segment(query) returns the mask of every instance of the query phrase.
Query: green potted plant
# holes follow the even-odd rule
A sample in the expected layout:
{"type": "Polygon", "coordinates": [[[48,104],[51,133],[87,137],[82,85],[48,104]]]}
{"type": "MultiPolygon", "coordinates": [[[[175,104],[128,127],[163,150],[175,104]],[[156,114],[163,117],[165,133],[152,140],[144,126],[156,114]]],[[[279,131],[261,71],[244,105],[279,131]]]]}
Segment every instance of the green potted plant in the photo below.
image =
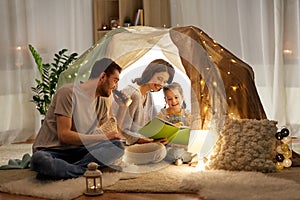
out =
{"type": "Polygon", "coordinates": [[[78,53],[73,53],[69,55],[66,55],[67,49],[63,49],[58,52],[54,54],[54,60],[51,64],[47,63],[42,63],[42,59],[38,52],[34,48],[30,43],[29,45],[29,49],[34,59],[37,66],[40,77],[35,79],[36,86],[30,88],[34,93],[31,101],[35,103],[36,107],[40,114],[44,117],[47,111],[57,87],[58,78],[61,73],[68,68],[70,63],[77,59],[78,53]]]}
{"type": "Polygon", "coordinates": [[[129,27],[131,24],[131,20],[129,16],[126,16],[124,19],[123,25],[124,24],[123,26],[125,27],[129,27]]]}

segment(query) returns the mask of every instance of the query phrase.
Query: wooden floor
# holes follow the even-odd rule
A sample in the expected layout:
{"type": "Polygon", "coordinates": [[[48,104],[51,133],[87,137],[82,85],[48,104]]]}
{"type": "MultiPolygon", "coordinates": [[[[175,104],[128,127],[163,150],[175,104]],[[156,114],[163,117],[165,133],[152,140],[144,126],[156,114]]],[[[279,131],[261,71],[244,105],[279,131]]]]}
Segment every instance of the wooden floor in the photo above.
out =
{"type": "MultiPolygon", "coordinates": [[[[138,200],[164,200],[168,199],[177,200],[201,200],[203,199],[199,198],[197,194],[183,194],[175,193],[177,194],[165,193],[121,193],[105,192],[102,196],[91,197],[83,195],[75,199],[76,200],[128,200],[133,200],[131,199],[138,200]]],[[[27,196],[13,195],[6,193],[0,192],[0,200],[44,200],[46,199],[31,197],[27,196]]],[[[32,144],[32,141],[27,142],[32,144]]]]}
{"type": "MultiPolygon", "coordinates": [[[[204,200],[204,198],[199,197],[197,193],[193,194],[179,193],[174,194],[170,193],[123,193],[105,192],[102,196],[91,197],[83,195],[75,199],[76,200],[132,200],[130,199],[138,200],[164,200],[168,199],[177,200],[204,200]]],[[[273,173],[267,174],[271,176],[279,178],[283,178],[293,180],[300,184],[300,154],[298,154],[299,158],[299,162],[297,167],[293,167],[285,169],[280,173],[273,173]]],[[[45,200],[45,199],[26,196],[13,195],[6,193],[0,192],[0,200],[45,200]]]]}
{"type": "MultiPolygon", "coordinates": [[[[167,199],[178,200],[204,200],[204,198],[200,198],[197,194],[192,194],[178,193],[174,194],[170,193],[123,193],[105,192],[103,195],[95,197],[90,197],[82,195],[74,200],[132,200],[130,199],[138,200],[163,200],[167,199]]],[[[300,168],[299,166],[297,167],[293,167],[284,169],[282,172],[274,173],[267,173],[267,175],[278,178],[282,178],[292,180],[300,184],[300,168]]],[[[43,200],[45,199],[31,197],[27,196],[12,195],[7,193],[4,193],[0,192],[0,200],[43,200]]]]}
{"type": "MultiPolygon", "coordinates": [[[[202,200],[202,198],[199,198],[197,194],[187,194],[183,193],[183,194],[178,193],[174,194],[168,193],[123,193],[105,192],[103,195],[94,197],[87,196],[83,195],[75,199],[76,200],[128,200],[133,200],[131,199],[138,200],[164,200],[168,199],[177,200],[202,200]]],[[[45,200],[45,199],[26,196],[14,195],[6,193],[0,192],[0,200],[45,200]]],[[[34,141],[28,141],[25,143],[31,143],[34,141]]]]}
{"type": "MultiPolygon", "coordinates": [[[[95,197],[90,197],[82,195],[74,200],[132,200],[130,199],[138,200],[164,200],[168,199],[177,200],[204,200],[204,198],[200,198],[197,194],[190,194],[178,193],[174,194],[170,193],[121,193],[105,192],[103,195],[95,197]]],[[[294,181],[300,184],[300,168],[299,166],[297,167],[293,167],[284,169],[282,172],[274,173],[267,173],[267,175],[279,178],[289,179],[294,181]]],[[[0,192],[0,200],[43,200],[45,199],[31,197],[27,196],[12,195],[7,193],[4,193],[0,192]]]]}

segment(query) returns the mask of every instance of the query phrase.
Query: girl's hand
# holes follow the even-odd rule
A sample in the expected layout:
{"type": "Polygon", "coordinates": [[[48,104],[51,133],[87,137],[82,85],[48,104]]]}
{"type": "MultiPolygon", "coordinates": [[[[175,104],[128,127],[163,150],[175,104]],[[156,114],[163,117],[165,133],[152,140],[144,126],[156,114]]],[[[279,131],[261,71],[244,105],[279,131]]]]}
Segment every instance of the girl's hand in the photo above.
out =
{"type": "Polygon", "coordinates": [[[184,125],[183,122],[179,122],[174,124],[173,125],[179,128],[184,125]]]}

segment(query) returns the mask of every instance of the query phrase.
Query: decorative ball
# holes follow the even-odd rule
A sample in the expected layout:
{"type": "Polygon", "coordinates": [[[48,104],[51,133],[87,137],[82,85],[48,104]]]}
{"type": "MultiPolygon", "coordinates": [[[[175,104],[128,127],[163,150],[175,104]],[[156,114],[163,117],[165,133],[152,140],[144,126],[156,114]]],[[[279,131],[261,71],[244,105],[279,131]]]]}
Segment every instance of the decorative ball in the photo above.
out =
{"type": "Polygon", "coordinates": [[[283,154],[277,154],[276,157],[276,161],[280,162],[284,162],[283,161],[285,158],[283,154]]]}
{"type": "Polygon", "coordinates": [[[293,139],[289,136],[285,137],[281,140],[281,141],[286,144],[289,144],[292,140],[293,139]]]}
{"type": "Polygon", "coordinates": [[[278,147],[277,145],[276,152],[282,154],[283,154],[283,151],[280,144],[278,147]]]}
{"type": "Polygon", "coordinates": [[[286,159],[285,158],[283,162],[282,162],[284,166],[285,167],[289,167],[293,164],[292,163],[291,159],[287,158],[286,159]]]}
{"type": "Polygon", "coordinates": [[[281,144],[281,148],[283,151],[284,152],[289,150],[289,146],[286,144],[281,144]]]}
{"type": "Polygon", "coordinates": [[[284,127],[281,131],[281,132],[283,136],[283,137],[287,137],[289,134],[289,129],[285,128],[284,127]]]}
{"type": "Polygon", "coordinates": [[[292,152],[290,151],[285,151],[283,154],[284,158],[291,158],[292,156],[292,152]]]}
{"type": "Polygon", "coordinates": [[[283,135],[282,132],[276,132],[275,137],[277,140],[282,140],[283,139],[283,135]]]}
{"type": "Polygon", "coordinates": [[[277,170],[281,170],[285,167],[284,166],[282,162],[277,162],[276,164],[276,168],[277,170]]]}

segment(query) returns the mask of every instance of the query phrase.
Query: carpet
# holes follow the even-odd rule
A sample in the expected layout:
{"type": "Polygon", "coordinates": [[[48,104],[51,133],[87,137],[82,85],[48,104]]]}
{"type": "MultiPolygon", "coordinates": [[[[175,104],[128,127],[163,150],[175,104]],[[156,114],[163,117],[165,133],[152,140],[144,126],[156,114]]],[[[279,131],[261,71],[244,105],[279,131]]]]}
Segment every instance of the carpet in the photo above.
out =
{"type": "MultiPolygon", "coordinates": [[[[211,170],[202,172],[196,171],[196,168],[185,165],[179,166],[169,165],[162,162],[157,164],[145,165],[131,165],[124,167],[123,172],[115,173],[104,173],[103,178],[104,192],[137,192],[160,193],[196,193],[201,197],[210,200],[226,200],[239,199],[252,200],[287,199],[292,200],[300,199],[300,168],[296,167],[288,169],[275,173],[245,172],[218,170],[211,170]]],[[[85,181],[83,177],[64,181],[39,181],[35,179],[36,173],[28,169],[11,169],[9,170],[0,170],[0,191],[10,193],[49,199],[73,199],[82,195],[85,188],[85,181]]],[[[0,158],[2,158],[2,164],[6,164],[9,158],[22,158],[23,153],[30,153],[31,144],[21,145],[8,145],[0,146],[0,158]]]]}
{"type": "MultiPolygon", "coordinates": [[[[300,185],[294,181],[270,176],[259,172],[236,172],[221,170],[213,170],[201,172],[197,171],[194,167],[190,167],[186,165],[179,166],[169,165],[163,165],[156,169],[158,171],[153,171],[154,165],[147,165],[143,166],[127,166],[126,172],[110,173],[104,173],[103,178],[104,192],[137,192],[160,193],[198,193],[198,196],[210,200],[225,200],[240,199],[251,200],[286,199],[293,200],[299,199],[300,195],[300,185]]],[[[1,180],[0,183],[0,191],[11,193],[50,199],[73,199],[82,195],[85,188],[85,181],[83,177],[64,181],[37,181],[35,178],[35,173],[27,169],[23,170],[15,170],[19,179],[12,174],[11,170],[4,170],[0,171],[1,180]],[[7,183],[7,179],[12,180],[7,183]]]]}
{"type": "Polygon", "coordinates": [[[235,199],[252,200],[272,200],[276,199],[299,200],[300,198],[300,185],[292,180],[283,179],[272,177],[268,175],[258,172],[233,172],[221,170],[213,170],[211,171],[199,172],[190,174],[190,176],[184,178],[181,184],[180,188],[186,191],[197,192],[199,195],[201,197],[208,200],[231,200],[235,199]]]}
{"type": "Polygon", "coordinates": [[[31,155],[32,155],[32,144],[7,144],[5,145],[1,145],[0,148],[0,166],[9,164],[8,163],[9,159],[22,159],[22,156],[27,153],[31,155]]]}
{"type": "Polygon", "coordinates": [[[281,173],[274,173],[266,174],[259,172],[233,171],[218,170],[198,171],[193,167],[171,165],[158,171],[144,174],[135,179],[125,180],[120,180],[116,183],[106,188],[107,191],[130,192],[149,192],[184,193],[198,193],[199,197],[209,200],[231,200],[235,199],[252,200],[268,200],[279,199],[300,200],[300,184],[299,184],[293,180],[282,179],[284,178],[271,177],[281,173]]]}
{"type": "MultiPolygon", "coordinates": [[[[33,171],[25,170],[23,172],[23,178],[19,180],[15,180],[0,184],[0,191],[5,192],[12,194],[23,195],[27,196],[38,197],[48,199],[53,199],[66,200],[73,199],[77,197],[82,195],[85,190],[85,178],[83,177],[66,180],[52,181],[42,181],[35,179],[36,175],[33,171]]],[[[103,173],[103,186],[106,187],[115,183],[119,180],[119,173],[103,173]]],[[[9,170],[5,170],[6,172],[9,170]]]]}

